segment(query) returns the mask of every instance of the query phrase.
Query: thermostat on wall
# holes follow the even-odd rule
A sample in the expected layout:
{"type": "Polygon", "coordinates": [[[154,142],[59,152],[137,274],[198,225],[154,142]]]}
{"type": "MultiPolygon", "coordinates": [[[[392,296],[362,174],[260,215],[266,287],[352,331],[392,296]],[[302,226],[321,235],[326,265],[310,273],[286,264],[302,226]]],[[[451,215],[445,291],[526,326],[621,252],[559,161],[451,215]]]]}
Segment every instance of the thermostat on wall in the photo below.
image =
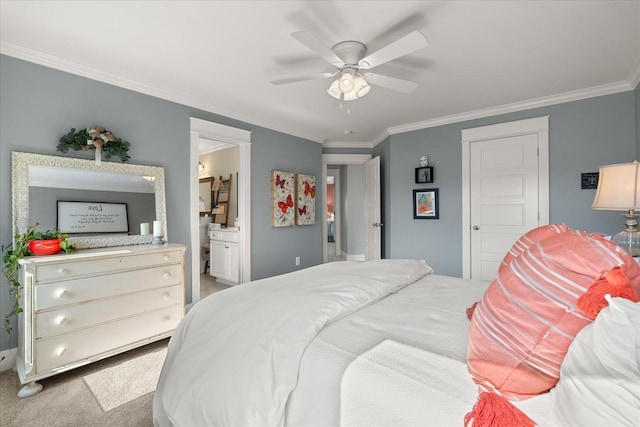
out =
{"type": "Polygon", "coordinates": [[[591,173],[582,173],[581,176],[581,189],[596,189],[598,184],[599,174],[598,172],[595,172],[591,173]]]}

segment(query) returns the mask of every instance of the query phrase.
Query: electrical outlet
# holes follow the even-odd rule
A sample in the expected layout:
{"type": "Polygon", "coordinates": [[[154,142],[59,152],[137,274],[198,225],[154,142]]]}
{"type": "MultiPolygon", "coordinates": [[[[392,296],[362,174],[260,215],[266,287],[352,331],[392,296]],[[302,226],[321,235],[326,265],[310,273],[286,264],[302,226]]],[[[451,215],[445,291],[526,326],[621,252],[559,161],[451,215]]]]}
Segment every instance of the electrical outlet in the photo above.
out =
{"type": "Polygon", "coordinates": [[[300,257],[298,256],[296,257],[295,258],[295,265],[298,266],[300,265],[300,257]]]}

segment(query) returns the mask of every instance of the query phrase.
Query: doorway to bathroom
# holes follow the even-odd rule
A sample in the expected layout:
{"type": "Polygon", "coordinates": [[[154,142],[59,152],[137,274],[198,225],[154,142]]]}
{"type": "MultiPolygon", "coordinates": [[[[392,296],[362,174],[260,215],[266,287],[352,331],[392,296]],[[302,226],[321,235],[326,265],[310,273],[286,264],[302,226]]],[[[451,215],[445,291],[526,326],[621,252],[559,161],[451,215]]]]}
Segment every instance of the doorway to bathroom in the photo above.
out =
{"type": "MultiPolygon", "coordinates": [[[[237,236],[239,252],[237,283],[243,283],[251,280],[251,175],[251,132],[216,123],[206,121],[191,117],[190,122],[190,190],[191,243],[191,302],[187,308],[196,303],[200,300],[200,281],[202,269],[201,259],[200,202],[199,187],[200,169],[200,145],[205,144],[224,144],[237,147],[237,172],[236,176],[237,202],[237,215],[230,217],[237,220],[238,231],[237,236]]],[[[217,174],[216,170],[211,172],[217,174]]]]}

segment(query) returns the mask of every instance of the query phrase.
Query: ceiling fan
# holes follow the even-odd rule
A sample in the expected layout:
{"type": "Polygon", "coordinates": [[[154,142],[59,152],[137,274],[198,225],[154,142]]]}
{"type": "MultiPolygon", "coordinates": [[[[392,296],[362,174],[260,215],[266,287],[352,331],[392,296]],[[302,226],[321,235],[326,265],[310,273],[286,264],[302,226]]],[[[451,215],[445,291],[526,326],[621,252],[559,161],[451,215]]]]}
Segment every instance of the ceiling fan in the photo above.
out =
{"type": "Polygon", "coordinates": [[[418,83],[411,81],[370,72],[366,71],[402,56],[407,55],[428,46],[427,38],[416,30],[406,35],[371,54],[367,55],[367,48],[363,43],[356,41],[345,41],[335,44],[332,48],[328,48],[324,43],[311,33],[302,31],[291,34],[292,36],[338,69],[334,72],[328,72],[275,80],[270,83],[278,85],[337,76],[327,91],[333,97],[345,101],[358,99],[366,95],[371,89],[370,84],[379,86],[405,93],[410,93],[418,87],[418,83]]]}

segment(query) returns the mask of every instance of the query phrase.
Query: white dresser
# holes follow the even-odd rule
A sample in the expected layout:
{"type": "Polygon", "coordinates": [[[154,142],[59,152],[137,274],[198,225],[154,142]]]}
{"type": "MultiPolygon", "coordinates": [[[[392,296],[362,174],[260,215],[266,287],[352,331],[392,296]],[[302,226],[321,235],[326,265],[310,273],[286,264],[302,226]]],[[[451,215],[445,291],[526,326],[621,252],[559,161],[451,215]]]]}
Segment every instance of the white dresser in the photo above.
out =
{"type": "Polygon", "coordinates": [[[169,336],[184,316],[184,260],[185,246],[174,244],[144,245],[83,250],[72,254],[23,258],[21,262],[21,278],[24,288],[21,302],[24,312],[18,318],[19,352],[16,364],[21,383],[28,384],[21,392],[22,397],[37,393],[42,387],[34,381],[132,349],[169,336]]]}
{"type": "Polygon", "coordinates": [[[236,228],[228,228],[224,229],[214,229],[210,230],[210,275],[216,277],[216,281],[226,284],[235,285],[239,283],[239,262],[240,256],[239,243],[239,230],[236,228]]]}

